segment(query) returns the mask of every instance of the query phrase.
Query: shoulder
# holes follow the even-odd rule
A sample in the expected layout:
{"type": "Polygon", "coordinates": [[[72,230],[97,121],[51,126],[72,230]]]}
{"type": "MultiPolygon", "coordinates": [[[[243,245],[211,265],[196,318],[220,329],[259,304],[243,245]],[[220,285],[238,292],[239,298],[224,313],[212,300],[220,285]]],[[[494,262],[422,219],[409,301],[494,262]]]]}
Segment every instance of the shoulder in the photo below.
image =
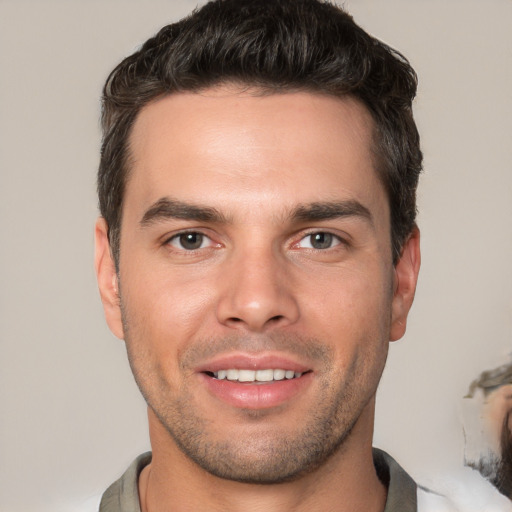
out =
{"type": "Polygon", "coordinates": [[[374,462],[379,478],[388,488],[388,493],[385,512],[512,512],[512,503],[498,492],[494,487],[477,473],[467,468],[462,471],[453,472],[449,475],[441,474],[422,482],[428,486],[418,485],[393,457],[380,450],[374,449],[374,462]]]}
{"type": "Polygon", "coordinates": [[[428,489],[418,486],[417,495],[417,502],[418,512],[465,512],[456,507],[456,506],[450,499],[442,495],[436,493],[428,489]]]}
{"type": "Polygon", "coordinates": [[[387,497],[384,512],[417,512],[417,487],[415,482],[404,469],[400,466],[396,460],[384,451],[374,448],[373,451],[373,456],[375,468],[380,481],[387,487],[387,497]]]}
{"type": "Polygon", "coordinates": [[[117,480],[106,490],[101,499],[99,512],[140,512],[138,488],[138,479],[142,469],[150,463],[152,456],[151,452],[147,452],[136,458],[121,477],[117,480]]]}
{"type": "Polygon", "coordinates": [[[477,471],[466,467],[446,473],[441,474],[423,481],[429,489],[419,486],[418,491],[418,512],[443,512],[447,511],[468,512],[512,512],[512,504],[506,497],[502,495],[484,478],[477,471]],[[422,501],[424,509],[419,507],[422,501]]]}

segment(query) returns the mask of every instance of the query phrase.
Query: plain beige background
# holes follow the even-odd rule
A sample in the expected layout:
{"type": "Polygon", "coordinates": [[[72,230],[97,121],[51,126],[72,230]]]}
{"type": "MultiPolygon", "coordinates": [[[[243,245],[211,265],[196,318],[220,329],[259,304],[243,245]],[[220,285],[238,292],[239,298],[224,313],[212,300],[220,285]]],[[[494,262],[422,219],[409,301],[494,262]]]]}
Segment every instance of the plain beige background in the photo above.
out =
{"type": "MultiPolygon", "coordinates": [[[[100,140],[98,124],[100,87],[112,67],[161,26],[187,13],[196,1],[130,0],[0,0],[0,251],[0,512],[49,512],[94,510],[93,502],[138,453],[148,448],[145,407],[131,376],[121,343],[105,327],[93,271],[93,225],[96,215],[95,178],[100,140]]],[[[458,408],[471,380],[483,370],[498,365],[512,350],[512,0],[351,0],[344,3],[363,27],[406,54],[421,77],[416,114],[423,141],[426,171],[421,182],[419,198],[424,263],[407,336],[393,346],[379,395],[375,444],[391,452],[420,482],[456,473],[462,464],[463,436],[458,408]]]]}

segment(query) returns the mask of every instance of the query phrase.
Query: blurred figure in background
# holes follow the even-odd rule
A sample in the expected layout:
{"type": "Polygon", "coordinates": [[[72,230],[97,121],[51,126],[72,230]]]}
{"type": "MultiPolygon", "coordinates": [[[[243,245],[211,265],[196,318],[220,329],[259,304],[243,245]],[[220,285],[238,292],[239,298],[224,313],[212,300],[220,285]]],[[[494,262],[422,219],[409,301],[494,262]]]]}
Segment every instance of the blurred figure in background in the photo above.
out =
{"type": "Polygon", "coordinates": [[[465,398],[464,417],[465,451],[465,465],[477,470],[498,489],[500,493],[512,500],[512,362],[493,369],[485,371],[471,384],[468,393],[465,398]]]}

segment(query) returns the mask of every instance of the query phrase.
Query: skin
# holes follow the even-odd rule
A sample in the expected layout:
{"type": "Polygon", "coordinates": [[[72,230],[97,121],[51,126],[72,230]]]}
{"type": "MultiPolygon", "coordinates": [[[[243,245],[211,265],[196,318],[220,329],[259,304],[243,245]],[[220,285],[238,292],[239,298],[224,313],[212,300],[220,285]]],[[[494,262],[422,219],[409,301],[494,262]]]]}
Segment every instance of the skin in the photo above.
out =
{"type": "MultiPolygon", "coordinates": [[[[501,439],[504,420],[507,413],[512,410],[512,384],[506,384],[491,393],[487,398],[484,404],[482,415],[487,436],[490,446],[494,453],[501,453],[501,439]]],[[[508,421],[508,429],[512,432],[512,414],[508,421]]]]}
{"type": "Polygon", "coordinates": [[[147,401],[153,460],[139,478],[141,506],[144,511],[183,510],[349,511],[383,511],[386,491],[376,476],[371,454],[375,393],[386,359],[389,342],[403,336],[420,266],[419,235],[415,229],[405,245],[401,260],[392,266],[389,207],[383,186],[375,173],[371,149],[373,121],[365,108],[355,101],[305,93],[263,95],[226,86],[197,93],[179,93],[158,100],[141,110],[131,135],[133,166],[125,193],[118,274],[111,256],[104,219],[96,224],[96,270],[107,321],[114,335],[125,340],[133,373],[147,401]],[[218,359],[234,357],[290,361],[306,370],[297,391],[278,400],[233,404],[208,387],[204,369],[218,359]],[[169,216],[169,208],[154,208],[164,198],[215,210],[215,219],[185,219],[169,216]],[[311,215],[312,204],[343,205],[343,215],[320,219],[311,215]],[[183,247],[183,229],[204,235],[202,246],[192,251],[183,247]],[[326,246],[311,246],[315,232],[326,246]],[[253,483],[267,478],[267,485],[253,483]]]}

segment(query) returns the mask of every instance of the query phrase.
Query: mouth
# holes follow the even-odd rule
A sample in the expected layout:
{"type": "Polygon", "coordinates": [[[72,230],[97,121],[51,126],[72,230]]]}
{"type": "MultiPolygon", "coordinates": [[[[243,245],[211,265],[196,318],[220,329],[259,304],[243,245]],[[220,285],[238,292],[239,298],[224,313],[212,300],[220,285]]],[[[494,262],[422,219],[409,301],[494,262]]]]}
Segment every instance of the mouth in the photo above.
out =
{"type": "Polygon", "coordinates": [[[232,354],[222,356],[196,369],[196,373],[210,396],[238,409],[269,409],[289,403],[295,403],[299,396],[304,396],[314,381],[312,368],[287,357],[274,354],[261,355],[257,356],[245,354],[232,354]]]}
{"type": "Polygon", "coordinates": [[[310,371],[300,372],[292,370],[287,370],[279,368],[275,369],[262,369],[256,370],[231,368],[212,372],[204,372],[209,376],[219,380],[225,380],[234,382],[249,383],[268,383],[277,381],[297,379],[310,371]]]}

